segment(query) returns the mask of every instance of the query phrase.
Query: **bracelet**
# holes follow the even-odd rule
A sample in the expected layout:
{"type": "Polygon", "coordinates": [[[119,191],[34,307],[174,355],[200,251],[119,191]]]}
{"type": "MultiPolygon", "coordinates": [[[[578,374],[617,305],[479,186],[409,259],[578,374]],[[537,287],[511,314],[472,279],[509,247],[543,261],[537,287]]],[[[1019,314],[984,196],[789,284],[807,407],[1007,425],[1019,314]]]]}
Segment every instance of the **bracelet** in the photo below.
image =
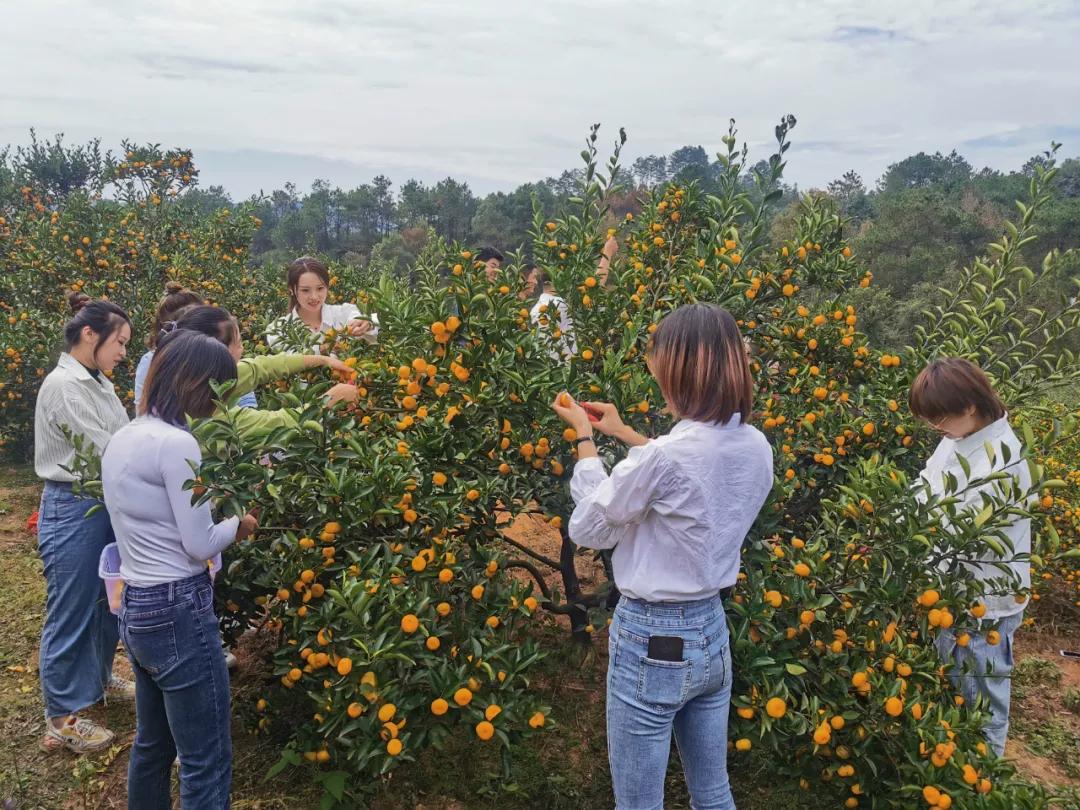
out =
{"type": "Polygon", "coordinates": [[[593,436],[587,436],[579,438],[575,441],[575,447],[580,446],[582,443],[587,442],[594,443],[593,436]]]}

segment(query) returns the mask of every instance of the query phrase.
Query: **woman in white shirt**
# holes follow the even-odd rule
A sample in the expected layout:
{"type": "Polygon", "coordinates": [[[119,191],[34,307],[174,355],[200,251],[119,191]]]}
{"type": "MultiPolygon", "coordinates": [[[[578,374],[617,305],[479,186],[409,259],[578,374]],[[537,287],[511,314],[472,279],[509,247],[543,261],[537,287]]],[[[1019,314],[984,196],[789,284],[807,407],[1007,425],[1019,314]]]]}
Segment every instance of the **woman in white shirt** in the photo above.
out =
{"type": "MultiPolygon", "coordinates": [[[[928,365],[917,377],[908,396],[911,412],[944,436],[920,473],[923,488],[916,497],[933,496],[958,499],[955,509],[974,515],[984,507],[983,496],[1022,508],[1035,497],[1024,449],[1009,424],[1005,407],[982,370],[964,358],[941,358],[928,365]],[[1004,471],[1008,477],[978,485],[968,483],[1004,471]]],[[[971,706],[981,694],[987,699],[990,715],[983,730],[989,744],[1002,757],[1009,725],[1014,634],[1022,623],[1030,587],[1031,519],[1015,515],[1001,531],[1013,549],[1000,556],[989,547],[969,552],[953,551],[976,559],[952,565],[961,566],[983,584],[980,633],[971,634],[967,644],[960,644],[952,629],[940,629],[934,644],[942,660],[953,667],[949,677],[971,706]]],[[[944,576],[950,564],[946,560],[932,576],[944,576]]]]}
{"type": "Polygon", "coordinates": [[[109,611],[103,584],[98,575],[98,562],[103,548],[114,540],[109,518],[98,499],[73,494],[75,447],[73,436],[82,436],[85,448],[101,453],[116,432],[128,423],[128,416],[107,375],[125,358],[132,331],[127,314],[117,305],[72,292],[68,299],[74,314],[64,329],[66,349],[40,387],[35,408],[35,470],[44,483],[39,512],[38,546],[46,582],[46,603],[38,666],[46,713],[46,731],[41,745],[46,751],[65,747],[80,754],[108,748],[115,736],[109,729],[75,714],[101,700],[104,695],[133,697],[133,684],[111,674],[118,638],[117,620],[109,611]]]}
{"type": "Polygon", "coordinates": [[[531,264],[525,268],[526,294],[530,295],[539,290],[537,299],[530,311],[530,319],[547,344],[551,344],[552,359],[568,359],[578,353],[573,324],[566,301],[558,295],[550,278],[544,270],[537,265],[531,264]]]}
{"type": "Polygon", "coordinates": [[[221,383],[236,379],[236,363],[225,346],[214,338],[187,330],[175,330],[159,342],[148,376],[144,395],[145,413],[115,434],[102,459],[102,483],[120,554],[120,573],[125,583],[120,614],[120,630],[136,679],[137,728],[128,768],[128,808],[170,808],[170,771],[175,758],[180,760],[180,790],[183,807],[228,808],[232,765],[229,682],[206,561],[256,530],[254,514],[214,522],[208,503],[193,507],[191,491],[184,488],[201,460],[199,445],[187,428],[187,417],[204,418],[213,413],[215,396],[210,381],[221,383]]]}
{"type": "Polygon", "coordinates": [[[773,485],[772,449],[762,433],[744,421],[752,406],[752,378],[736,321],[725,309],[699,302],[676,309],[658,325],[647,361],[671,412],[680,420],[669,433],[650,441],[622,424],[615,406],[605,403],[575,403],[565,392],[557,398],[553,408],[577,433],[578,459],[570,485],[576,505],[568,526],[571,538],[582,547],[612,550],[614,580],[622,594],[610,628],[607,686],[607,722],[609,757],[617,808],[662,807],[664,781],[674,729],[693,807],[734,808],[726,768],[728,713],[732,680],[728,631],[721,594],[736,584],[742,543],[773,485]],[[631,445],[630,453],[607,474],[596,454],[593,428],[631,445]]]}
{"type": "Polygon", "coordinates": [[[272,322],[267,329],[267,344],[272,349],[277,349],[283,342],[286,324],[292,321],[301,321],[312,332],[313,344],[317,346],[321,336],[329,330],[344,331],[354,337],[360,337],[370,343],[375,343],[378,333],[378,317],[374,314],[365,318],[354,303],[325,304],[330,284],[329,271],[323,263],[312,257],[306,256],[296,259],[288,268],[286,278],[289,300],[289,311],[287,315],[272,322]]]}

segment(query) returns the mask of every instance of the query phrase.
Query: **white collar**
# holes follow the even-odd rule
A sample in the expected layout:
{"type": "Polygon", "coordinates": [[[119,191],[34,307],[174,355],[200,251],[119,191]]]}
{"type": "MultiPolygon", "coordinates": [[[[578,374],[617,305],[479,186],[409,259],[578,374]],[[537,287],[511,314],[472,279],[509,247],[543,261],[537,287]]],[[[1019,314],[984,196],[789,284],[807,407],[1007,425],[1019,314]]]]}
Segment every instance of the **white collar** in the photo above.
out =
{"type": "Polygon", "coordinates": [[[669,435],[674,435],[700,428],[726,430],[737,428],[741,426],[741,414],[736,411],[726,423],[712,422],[705,422],[697,420],[687,419],[682,419],[674,425],[672,429],[669,431],[669,435]]]}

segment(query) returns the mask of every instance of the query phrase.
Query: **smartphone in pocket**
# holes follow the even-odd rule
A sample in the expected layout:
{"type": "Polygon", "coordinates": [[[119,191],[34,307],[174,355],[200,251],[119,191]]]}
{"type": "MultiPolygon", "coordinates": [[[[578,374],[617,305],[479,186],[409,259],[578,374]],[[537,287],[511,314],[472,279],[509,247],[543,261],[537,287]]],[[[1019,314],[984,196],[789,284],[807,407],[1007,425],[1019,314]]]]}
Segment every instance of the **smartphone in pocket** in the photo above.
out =
{"type": "Polygon", "coordinates": [[[651,659],[659,661],[680,662],[684,660],[683,655],[684,640],[680,637],[672,636],[649,635],[647,657],[651,659]]]}

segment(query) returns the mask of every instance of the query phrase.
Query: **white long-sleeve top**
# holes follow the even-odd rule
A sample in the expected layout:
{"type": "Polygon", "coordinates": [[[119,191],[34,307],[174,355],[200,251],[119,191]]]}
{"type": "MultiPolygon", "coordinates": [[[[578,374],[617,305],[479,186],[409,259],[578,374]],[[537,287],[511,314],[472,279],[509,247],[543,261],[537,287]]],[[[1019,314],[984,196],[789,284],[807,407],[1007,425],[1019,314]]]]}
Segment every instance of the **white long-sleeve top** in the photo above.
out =
{"type": "MultiPolygon", "coordinates": [[[[338,304],[324,304],[322,308],[322,322],[318,329],[312,330],[313,340],[312,349],[317,350],[322,335],[331,329],[341,330],[352,320],[365,319],[370,320],[373,325],[373,329],[364,335],[363,339],[369,343],[376,343],[379,330],[379,322],[377,314],[363,315],[355,304],[348,302],[338,304]]],[[[267,346],[275,350],[282,341],[282,325],[290,321],[300,319],[294,308],[286,315],[271,322],[267,329],[267,346]]]]}
{"type": "MultiPolygon", "coordinates": [[[[961,502],[956,508],[978,512],[984,508],[983,494],[998,500],[1005,498],[1022,504],[1032,498],[1030,473],[1026,460],[1021,458],[1022,446],[1005,416],[969,436],[956,440],[946,437],[942,439],[920,474],[933,495],[955,494],[961,502]],[[1010,493],[1004,490],[1000,482],[992,482],[968,488],[968,482],[1001,470],[1006,470],[1013,476],[1015,489],[1010,493]],[[947,492],[947,475],[955,476],[957,487],[951,493],[947,492]],[[962,456],[970,467],[970,477],[966,474],[957,457],[962,456]],[[989,443],[994,455],[993,461],[985,448],[989,443]],[[1010,455],[1007,466],[1003,449],[1007,447],[1010,455]]],[[[1018,604],[1013,595],[1017,586],[1025,589],[1030,586],[1030,563],[1025,556],[1031,553],[1030,518],[1016,518],[1003,531],[1013,545],[1013,553],[1000,558],[989,546],[981,558],[985,563],[965,563],[966,567],[981,581],[1005,580],[1009,576],[993,563],[1004,563],[1015,578],[1012,584],[984,594],[983,601],[987,608],[985,620],[996,620],[1019,613],[1026,607],[1026,599],[1018,604]],[[1025,555],[1024,559],[1014,559],[1020,555],[1025,555]]],[[[926,497],[926,489],[916,494],[921,499],[926,497]]]]}
{"type": "Polygon", "coordinates": [[[696,600],[712,596],[736,583],[743,541],[773,486],[772,448],[762,433],[750,425],[741,424],[737,414],[725,425],[682,420],[667,434],[633,449],[607,476],[598,457],[577,461],[570,486],[576,505],[568,526],[571,538],[580,545],[596,549],[613,549],[612,561],[615,583],[626,596],[651,602],[696,600]]]}
{"type": "Polygon", "coordinates": [[[200,463],[201,454],[197,441],[189,432],[152,416],[141,416],[113,435],[102,459],[102,479],[105,501],[116,537],[121,559],[120,573],[125,582],[136,587],[147,587],[187,578],[206,570],[206,562],[233,543],[240,518],[232,517],[215,524],[208,503],[193,508],[191,491],[182,488],[195,475],[189,462],[200,463]]]}
{"type": "Polygon", "coordinates": [[[63,433],[63,426],[91,441],[99,454],[103,451],[113,435],[129,422],[129,416],[114,390],[112,382],[103,374],[94,375],[66,351],[60,355],[57,365],[47,376],[40,387],[35,407],[34,429],[35,435],[35,472],[41,479],[59,482],[73,482],[76,476],[62,468],[72,466],[75,459],[75,446],[63,433]]]}

